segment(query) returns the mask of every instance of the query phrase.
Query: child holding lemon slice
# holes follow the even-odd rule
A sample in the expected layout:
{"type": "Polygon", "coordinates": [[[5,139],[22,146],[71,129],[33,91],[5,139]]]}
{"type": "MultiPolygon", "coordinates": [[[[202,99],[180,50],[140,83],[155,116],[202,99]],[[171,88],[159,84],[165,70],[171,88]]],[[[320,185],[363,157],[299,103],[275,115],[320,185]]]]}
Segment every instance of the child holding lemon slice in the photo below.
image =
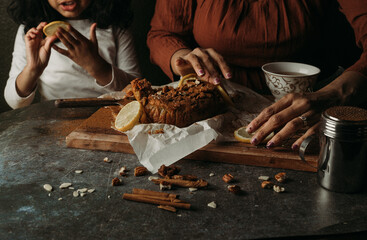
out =
{"type": "Polygon", "coordinates": [[[140,73],[131,34],[127,30],[131,22],[130,1],[122,0],[30,0],[24,1],[12,0],[7,10],[15,22],[20,24],[15,41],[12,64],[4,94],[7,102],[13,109],[29,105],[33,102],[37,89],[43,100],[48,100],[61,98],[96,97],[108,92],[121,90],[133,79],[140,76],[140,73]]]}

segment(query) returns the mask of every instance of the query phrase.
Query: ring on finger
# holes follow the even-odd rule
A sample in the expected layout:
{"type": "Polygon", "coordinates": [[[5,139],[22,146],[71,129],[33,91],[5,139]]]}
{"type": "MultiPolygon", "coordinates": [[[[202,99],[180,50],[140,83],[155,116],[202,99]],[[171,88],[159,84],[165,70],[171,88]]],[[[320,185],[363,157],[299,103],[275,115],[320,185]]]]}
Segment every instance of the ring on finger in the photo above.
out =
{"type": "Polygon", "coordinates": [[[307,117],[302,115],[302,116],[297,117],[303,121],[303,125],[304,127],[308,126],[307,117]]]}

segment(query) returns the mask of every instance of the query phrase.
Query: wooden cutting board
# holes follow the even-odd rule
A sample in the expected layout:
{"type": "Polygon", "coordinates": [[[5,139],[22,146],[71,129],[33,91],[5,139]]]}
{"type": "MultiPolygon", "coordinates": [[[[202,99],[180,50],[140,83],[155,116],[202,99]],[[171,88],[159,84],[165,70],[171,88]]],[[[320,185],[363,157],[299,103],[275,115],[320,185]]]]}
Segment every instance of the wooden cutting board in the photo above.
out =
{"type": "MultiPolygon", "coordinates": [[[[210,161],[250,165],[279,168],[307,171],[315,172],[316,170],[318,155],[318,151],[317,147],[312,147],[310,153],[306,153],[306,157],[310,165],[302,162],[297,153],[290,150],[290,146],[271,149],[267,149],[263,146],[252,146],[254,145],[238,142],[233,142],[217,143],[213,142],[185,157],[187,159],[210,161]]],[[[115,116],[121,108],[118,106],[109,106],[101,108],[85,121],[66,137],[66,143],[67,147],[85,149],[129,153],[134,154],[134,150],[130,144],[126,135],[117,131],[112,128],[115,116]]]]}

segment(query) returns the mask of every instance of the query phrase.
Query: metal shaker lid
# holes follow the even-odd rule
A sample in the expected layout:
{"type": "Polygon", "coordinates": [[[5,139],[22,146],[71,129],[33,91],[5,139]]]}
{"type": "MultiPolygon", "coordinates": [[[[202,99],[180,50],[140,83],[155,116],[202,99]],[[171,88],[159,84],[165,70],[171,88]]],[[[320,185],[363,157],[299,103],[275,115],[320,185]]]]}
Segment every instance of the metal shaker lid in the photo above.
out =
{"type": "Polygon", "coordinates": [[[322,114],[321,125],[321,130],[326,135],[333,138],[341,138],[347,141],[360,141],[366,139],[367,141],[367,110],[362,108],[355,107],[349,106],[336,106],[328,109],[322,114]]]}

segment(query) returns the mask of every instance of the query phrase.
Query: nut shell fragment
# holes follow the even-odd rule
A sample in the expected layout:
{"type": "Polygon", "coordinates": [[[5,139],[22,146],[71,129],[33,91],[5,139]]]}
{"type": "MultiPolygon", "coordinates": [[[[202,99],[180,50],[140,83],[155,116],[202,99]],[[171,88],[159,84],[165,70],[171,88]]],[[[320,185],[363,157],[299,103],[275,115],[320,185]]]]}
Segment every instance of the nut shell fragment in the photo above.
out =
{"type": "Polygon", "coordinates": [[[264,189],[268,189],[272,188],[274,184],[272,182],[268,181],[264,181],[261,183],[261,187],[264,189]]]}
{"type": "Polygon", "coordinates": [[[229,192],[231,192],[235,194],[239,194],[241,192],[241,188],[237,185],[230,185],[226,188],[228,188],[229,192]]]}
{"type": "Polygon", "coordinates": [[[285,172],[281,172],[277,174],[276,173],[275,178],[276,180],[281,183],[285,182],[286,178],[286,173],[285,172]]]}
{"type": "Polygon", "coordinates": [[[273,188],[274,191],[278,193],[281,193],[285,191],[285,188],[277,185],[274,185],[273,188]]]}
{"type": "Polygon", "coordinates": [[[224,182],[228,183],[232,182],[234,177],[230,174],[225,174],[222,178],[224,182]]]}
{"type": "Polygon", "coordinates": [[[213,201],[209,203],[208,202],[207,206],[212,208],[216,208],[217,206],[217,204],[213,201]]]}

